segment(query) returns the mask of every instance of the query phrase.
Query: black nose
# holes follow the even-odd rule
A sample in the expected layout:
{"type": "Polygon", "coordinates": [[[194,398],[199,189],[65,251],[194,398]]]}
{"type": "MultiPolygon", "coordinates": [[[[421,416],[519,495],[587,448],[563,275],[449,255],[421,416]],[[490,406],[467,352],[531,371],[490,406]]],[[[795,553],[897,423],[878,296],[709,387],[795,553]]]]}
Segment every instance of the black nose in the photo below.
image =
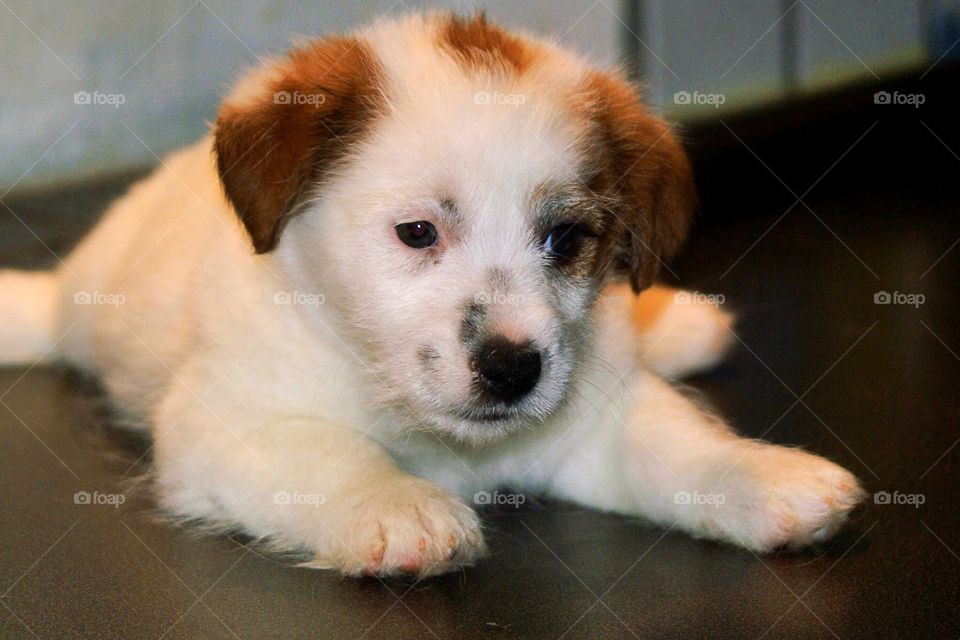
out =
{"type": "Polygon", "coordinates": [[[490,339],[481,344],[474,358],[474,363],[481,383],[488,392],[499,399],[506,401],[512,401],[520,399],[534,388],[540,376],[541,370],[541,353],[527,344],[518,344],[499,336],[490,339]]]}

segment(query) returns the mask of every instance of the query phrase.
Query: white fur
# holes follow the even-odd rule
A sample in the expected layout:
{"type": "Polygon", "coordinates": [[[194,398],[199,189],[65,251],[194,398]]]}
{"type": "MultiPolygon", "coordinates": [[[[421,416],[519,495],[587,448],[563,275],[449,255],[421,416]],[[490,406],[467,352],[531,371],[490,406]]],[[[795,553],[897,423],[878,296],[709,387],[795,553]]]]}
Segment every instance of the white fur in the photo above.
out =
{"type": "Polygon", "coordinates": [[[0,270],[0,363],[21,364],[31,364],[50,355],[55,341],[58,287],[56,276],[47,272],[23,272],[0,270]]]}
{"type": "MultiPolygon", "coordinates": [[[[637,343],[638,355],[653,373],[669,379],[677,379],[712,369],[716,366],[734,343],[733,324],[734,316],[707,301],[695,301],[670,304],[641,334],[637,343]]],[[[690,294],[686,292],[679,292],[681,296],[690,294]]]]}
{"type": "MultiPolygon", "coordinates": [[[[638,334],[622,297],[604,296],[595,306],[589,287],[548,285],[528,236],[530,192],[544,180],[577,180],[579,125],[561,117],[560,102],[586,69],[580,60],[554,49],[543,71],[521,80],[467,77],[429,45],[430,20],[414,18],[375,25],[365,36],[389,73],[391,114],[284,232],[275,251],[257,256],[219,186],[208,138],[166,159],[162,167],[119,200],[55,275],[1,274],[0,361],[20,363],[41,355],[69,327],[74,327],[56,346],[60,358],[101,375],[115,403],[153,432],[159,502],[173,514],[234,526],[314,555],[312,564],[351,573],[437,573],[472,561],[485,551],[479,520],[463,501],[505,485],[678,526],[690,532],[761,550],[809,542],[832,533],[861,496],[857,480],[833,463],[796,450],[740,439],[717,419],[703,412],[651,372],[678,377],[716,362],[726,349],[730,317],[709,306],[674,306],[646,334],[638,334]],[[457,333],[462,302],[481,293],[511,301],[488,307],[495,326],[535,340],[550,354],[542,381],[515,420],[500,428],[451,417],[451,411],[469,401],[470,373],[457,333]],[[429,218],[452,240],[440,265],[417,272],[413,257],[389,236],[394,223],[429,218]],[[447,226],[435,204],[438,193],[456,200],[461,216],[457,232],[447,226]],[[525,95],[522,107],[477,103],[478,90],[525,95]],[[441,355],[432,375],[418,364],[416,346],[426,339],[441,355]],[[120,304],[74,304],[78,291],[123,296],[120,304]],[[682,504],[678,491],[725,497],[722,505],[682,504]],[[509,273],[509,284],[493,291],[486,274],[495,267],[509,273]]],[[[263,71],[240,84],[240,100],[251,100],[263,71]]]]}

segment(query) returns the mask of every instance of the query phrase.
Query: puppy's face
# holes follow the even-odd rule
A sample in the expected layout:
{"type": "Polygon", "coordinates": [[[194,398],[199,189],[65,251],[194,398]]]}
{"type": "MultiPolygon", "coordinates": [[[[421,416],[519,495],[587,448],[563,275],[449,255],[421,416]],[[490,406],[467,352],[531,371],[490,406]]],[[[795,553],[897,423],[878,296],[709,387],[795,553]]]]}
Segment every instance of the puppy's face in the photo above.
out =
{"type": "Polygon", "coordinates": [[[550,418],[563,404],[588,344],[590,310],[608,276],[625,273],[637,290],[651,283],[658,262],[674,250],[686,230],[693,199],[688,164],[668,129],[641,109],[627,84],[547,45],[511,36],[477,19],[466,21],[437,16],[380,24],[356,37],[322,41],[293,52],[290,58],[251,75],[224,106],[217,128],[217,154],[225,189],[259,252],[273,251],[308,288],[323,292],[341,322],[336,330],[359,360],[374,399],[393,408],[413,428],[431,428],[467,441],[482,442],[550,418]]]}
{"type": "MultiPolygon", "coordinates": [[[[344,319],[343,330],[366,363],[378,397],[402,409],[412,422],[469,437],[492,437],[526,423],[547,418],[561,405],[588,329],[586,319],[610,259],[607,224],[599,202],[581,183],[563,173],[561,160],[530,157],[507,168],[502,159],[518,141],[507,144],[451,139],[438,119],[423,129],[404,127],[388,132],[382,146],[377,142],[323,197],[315,216],[304,215],[291,222],[282,250],[291,252],[307,273],[326,274],[317,282],[344,319]],[[446,163],[432,148],[452,154],[446,163]]],[[[556,154],[532,140],[520,141],[514,155],[532,150],[556,154]]],[[[463,103],[453,112],[468,116],[471,104],[463,103]]]]}

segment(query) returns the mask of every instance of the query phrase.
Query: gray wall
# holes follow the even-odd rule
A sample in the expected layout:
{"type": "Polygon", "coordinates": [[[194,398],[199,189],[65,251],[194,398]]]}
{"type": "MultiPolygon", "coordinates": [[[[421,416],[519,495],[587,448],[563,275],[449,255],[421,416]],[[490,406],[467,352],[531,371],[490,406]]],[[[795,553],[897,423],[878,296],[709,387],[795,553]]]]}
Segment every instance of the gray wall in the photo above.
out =
{"type": "Polygon", "coordinates": [[[639,22],[634,23],[621,0],[397,0],[343,0],[320,2],[285,0],[0,0],[0,31],[4,60],[0,75],[0,198],[12,187],[20,192],[67,180],[81,180],[97,174],[157,163],[157,157],[202,135],[230,81],[260,56],[285,50],[292,36],[347,30],[381,15],[425,7],[485,10],[494,20],[558,37],[600,64],[618,64],[625,40],[638,49],[648,102],[680,120],[717,116],[743,106],[783,97],[789,85],[785,67],[795,68],[796,90],[810,90],[924,61],[920,7],[942,4],[948,0],[800,0],[796,3],[771,0],[642,0],[639,22]],[[699,103],[674,99],[685,92],[722,96],[723,105],[699,103]],[[798,36],[792,52],[783,47],[784,28],[798,36]],[[99,98],[108,104],[76,104],[76,92],[94,102],[99,98]]]}
{"type": "Polygon", "coordinates": [[[546,2],[456,1],[423,2],[378,0],[323,2],[284,0],[78,0],[52,2],[40,0],[5,0],[0,3],[0,31],[4,60],[0,73],[0,195],[12,186],[24,191],[62,180],[78,180],[120,168],[157,163],[156,157],[199,137],[214,115],[219,98],[242,68],[257,63],[257,56],[284,51],[294,35],[312,35],[347,30],[382,15],[425,6],[466,9],[481,7],[492,17],[506,23],[556,35],[599,62],[616,61],[618,18],[603,3],[615,7],[615,0],[563,0],[546,2]],[[76,92],[90,93],[91,104],[75,104],[76,92]],[[99,98],[109,104],[93,104],[99,98]]]}
{"type": "Polygon", "coordinates": [[[764,101],[782,99],[790,90],[801,92],[817,91],[856,79],[878,77],[900,69],[922,65],[928,58],[923,43],[922,5],[936,4],[912,0],[647,0],[639,31],[646,45],[642,71],[649,84],[649,98],[679,120],[707,117],[764,101]],[[711,96],[702,104],[679,104],[674,98],[678,92],[711,96]]]}

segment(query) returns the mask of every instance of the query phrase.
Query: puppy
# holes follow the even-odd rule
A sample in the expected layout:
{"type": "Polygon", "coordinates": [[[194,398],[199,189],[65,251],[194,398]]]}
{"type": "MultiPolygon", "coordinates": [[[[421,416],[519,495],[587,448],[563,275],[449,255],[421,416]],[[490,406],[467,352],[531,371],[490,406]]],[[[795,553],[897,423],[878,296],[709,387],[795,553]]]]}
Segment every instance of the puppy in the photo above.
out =
{"type": "Polygon", "coordinates": [[[472,562],[485,552],[479,519],[468,503],[502,485],[650,520],[760,552],[822,540],[834,533],[863,494],[857,480],[843,468],[803,451],[740,438],[664,382],[713,365],[729,344],[730,317],[707,304],[675,304],[673,291],[650,287],[661,262],[675,252],[687,232],[695,202],[690,165],[669,127],[646,111],[622,76],[593,67],[552,43],[500,30],[480,16],[418,15],[379,23],[352,35],[309,42],[247,74],[224,102],[210,136],[166,159],[154,174],[132,188],[54,273],[0,273],[0,358],[9,364],[56,358],[101,376],[117,410],[152,434],[157,501],[172,515],[240,529],[282,547],[306,551],[313,565],[352,574],[438,574],[472,562]]]}

